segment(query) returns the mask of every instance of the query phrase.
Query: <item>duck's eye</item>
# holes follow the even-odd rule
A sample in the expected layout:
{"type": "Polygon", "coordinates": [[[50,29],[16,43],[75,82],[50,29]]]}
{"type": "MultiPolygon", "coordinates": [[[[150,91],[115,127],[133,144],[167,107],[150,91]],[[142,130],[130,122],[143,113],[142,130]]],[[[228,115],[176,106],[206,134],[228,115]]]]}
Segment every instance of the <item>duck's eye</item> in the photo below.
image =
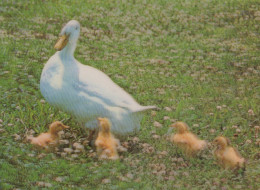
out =
{"type": "Polygon", "coordinates": [[[74,28],[77,30],[78,30],[78,27],[74,28]]]}

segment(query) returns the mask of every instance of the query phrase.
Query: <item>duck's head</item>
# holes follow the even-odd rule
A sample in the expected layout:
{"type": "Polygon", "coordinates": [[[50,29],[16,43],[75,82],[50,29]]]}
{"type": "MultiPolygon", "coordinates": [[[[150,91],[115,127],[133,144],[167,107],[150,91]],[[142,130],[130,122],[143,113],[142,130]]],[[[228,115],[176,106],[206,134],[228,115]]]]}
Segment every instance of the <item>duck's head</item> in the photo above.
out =
{"type": "Polygon", "coordinates": [[[55,45],[54,48],[59,51],[60,51],[68,44],[73,44],[75,45],[78,39],[80,32],[80,26],[79,22],[75,20],[71,20],[64,26],[60,34],[60,38],[59,39],[55,45]]]}
{"type": "Polygon", "coordinates": [[[109,120],[106,118],[101,118],[99,117],[98,119],[100,130],[105,133],[109,133],[110,131],[110,125],[111,125],[109,120]]]}
{"type": "Polygon", "coordinates": [[[67,129],[70,127],[63,124],[63,123],[59,121],[56,121],[52,123],[49,127],[49,132],[54,135],[55,135],[60,131],[65,130],[63,129],[67,129]]]}
{"type": "Polygon", "coordinates": [[[169,127],[171,127],[176,128],[178,133],[180,133],[181,134],[189,131],[189,128],[187,124],[183,122],[177,122],[173,124],[169,127]]]}
{"type": "Polygon", "coordinates": [[[229,146],[230,144],[230,140],[227,138],[222,136],[218,136],[220,137],[217,137],[214,139],[213,144],[223,148],[229,146]]]}

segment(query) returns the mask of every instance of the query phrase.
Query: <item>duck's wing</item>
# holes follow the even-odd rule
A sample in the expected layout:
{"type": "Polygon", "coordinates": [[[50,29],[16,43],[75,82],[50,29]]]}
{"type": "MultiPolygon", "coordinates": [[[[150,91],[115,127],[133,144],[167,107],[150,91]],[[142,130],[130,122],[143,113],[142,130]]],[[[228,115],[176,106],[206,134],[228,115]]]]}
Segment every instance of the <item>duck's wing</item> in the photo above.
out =
{"type": "Polygon", "coordinates": [[[135,101],[131,95],[130,95],[119,86],[112,81],[108,76],[101,71],[92,67],[78,63],[79,71],[79,80],[77,84],[76,83],[76,87],[80,91],[87,94],[89,96],[91,96],[99,99],[106,103],[106,104],[110,106],[121,107],[126,109],[132,112],[136,112],[151,108],[148,106],[142,106],[135,101]]]}

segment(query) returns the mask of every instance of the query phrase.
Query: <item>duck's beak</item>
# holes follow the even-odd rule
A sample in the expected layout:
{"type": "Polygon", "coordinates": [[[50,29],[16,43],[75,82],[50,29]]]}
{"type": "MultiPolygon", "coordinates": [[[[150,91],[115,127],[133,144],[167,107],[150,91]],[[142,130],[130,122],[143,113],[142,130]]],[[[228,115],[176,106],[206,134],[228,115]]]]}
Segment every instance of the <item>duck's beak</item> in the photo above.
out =
{"type": "Polygon", "coordinates": [[[56,50],[60,51],[67,45],[69,37],[70,36],[65,34],[61,36],[57,42],[54,47],[56,50]]]}

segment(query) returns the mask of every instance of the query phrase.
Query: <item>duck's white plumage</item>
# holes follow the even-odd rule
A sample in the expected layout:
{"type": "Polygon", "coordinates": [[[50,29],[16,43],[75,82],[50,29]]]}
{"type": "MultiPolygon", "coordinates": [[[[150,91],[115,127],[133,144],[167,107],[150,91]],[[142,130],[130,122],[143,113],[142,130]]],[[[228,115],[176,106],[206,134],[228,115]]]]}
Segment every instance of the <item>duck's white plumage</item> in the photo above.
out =
{"type": "Polygon", "coordinates": [[[111,128],[112,132],[119,134],[124,134],[132,132],[140,128],[140,121],[142,117],[142,112],[149,109],[156,108],[153,106],[142,106],[135,101],[131,96],[115,83],[105,74],[101,71],[92,67],[79,63],[74,57],[74,51],[76,47],[76,43],[79,36],[80,26],[78,22],[72,19],[62,30],[61,35],[65,35],[69,36],[68,42],[64,49],[55,53],[48,61],[44,67],[41,77],[40,84],[41,93],[50,104],[58,108],[75,116],[79,122],[89,129],[93,129],[97,128],[97,117],[105,117],[109,118],[112,124],[111,128]]]}

